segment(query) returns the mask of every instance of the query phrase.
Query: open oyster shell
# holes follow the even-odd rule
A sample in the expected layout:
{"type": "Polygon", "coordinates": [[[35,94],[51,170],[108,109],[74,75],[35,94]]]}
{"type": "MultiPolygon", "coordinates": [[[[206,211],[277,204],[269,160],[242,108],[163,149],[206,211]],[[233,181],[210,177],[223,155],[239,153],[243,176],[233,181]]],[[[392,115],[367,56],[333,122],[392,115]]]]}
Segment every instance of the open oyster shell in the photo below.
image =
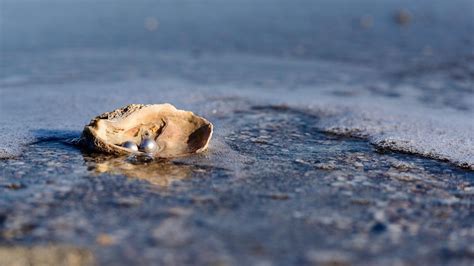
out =
{"type": "MultiPolygon", "coordinates": [[[[151,154],[155,157],[166,158],[183,156],[204,151],[207,147],[212,135],[213,130],[213,126],[209,121],[190,112],[177,109],[170,104],[156,104],[150,105],[132,104],[98,116],[91,121],[83,130],[79,143],[86,148],[100,153],[123,155],[133,152],[121,145],[127,141],[132,141],[138,144],[145,138],[150,138],[156,141],[158,145],[158,149],[151,154]]],[[[139,154],[143,152],[136,152],[139,154]]]]}

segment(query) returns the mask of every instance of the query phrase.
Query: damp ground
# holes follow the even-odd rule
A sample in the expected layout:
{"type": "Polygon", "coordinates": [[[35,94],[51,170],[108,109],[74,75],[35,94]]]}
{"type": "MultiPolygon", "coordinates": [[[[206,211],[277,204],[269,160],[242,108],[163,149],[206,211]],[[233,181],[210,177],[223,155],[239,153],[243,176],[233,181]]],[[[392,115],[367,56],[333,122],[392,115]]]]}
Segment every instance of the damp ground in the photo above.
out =
{"type": "Polygon", "coordinates": [[[0,266],[13,264],[74,265],[354,265],[473,265],[474,257],[474,135],[474,35],[473,2],[469,0],[448,1],[410,0],[385,1],[384,5],[375,0],[341,1],[234,1],[207,0],[205,4],[192,1],[160,2],[142,1],[22,1],[0,0],[0,213],[0,266]],[[90,154],[68,144],[68,138],[76,137],[93,116],[133,103],[166,103],[194,112],[214,122],[215,134],[207,153],[176,160],[164,161],[90,154]]]}
{"type": "Polygon", "coordinates": [[[47,139],[30,145],[19,158],[0,160],[0,243],[3,260],[14,259],[30,253],[15,247],[36,249],[35,253],[48,252],[62,259],[70,257],[85,263],[95,262],[100,265],[192,264],[205,265],[395,265],[400,263],[431,265],[470,265],[474,259],[474,172],[456,167],[450,164],[413,155],[376,149],[365,140],[323,133],[316,128],[318,117],[286,107],[270,106],[251,106],[221,116],[215,121],[225,132],[216,127],[215,143],[207,153],[177,160],[161,161],[90,154],[68,144],[67,139],[47,139]]]}

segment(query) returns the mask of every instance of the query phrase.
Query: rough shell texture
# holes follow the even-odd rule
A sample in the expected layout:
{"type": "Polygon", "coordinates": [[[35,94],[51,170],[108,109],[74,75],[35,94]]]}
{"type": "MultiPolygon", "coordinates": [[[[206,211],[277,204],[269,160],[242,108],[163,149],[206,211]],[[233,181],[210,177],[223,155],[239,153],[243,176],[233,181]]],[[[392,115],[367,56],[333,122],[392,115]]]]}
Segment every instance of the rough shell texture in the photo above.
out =
{"type": "Polygon", "coordinates": [[[177,109],[170,104],[156,104],[150,105],[132,104],[122,108],[100,115],[92,120],[84,129],[79,143],[88,149],[102,153],[122,155],[131,153],[132,151],[123,147],[122,144],[129,140],[139,144],[145,138],[150,138],[156,141],[158,148],[152,155],[156,157],[164,158],[177,157],[205,151],[212,136],[213,126],[209,121],[190,112],[177,109]]]}

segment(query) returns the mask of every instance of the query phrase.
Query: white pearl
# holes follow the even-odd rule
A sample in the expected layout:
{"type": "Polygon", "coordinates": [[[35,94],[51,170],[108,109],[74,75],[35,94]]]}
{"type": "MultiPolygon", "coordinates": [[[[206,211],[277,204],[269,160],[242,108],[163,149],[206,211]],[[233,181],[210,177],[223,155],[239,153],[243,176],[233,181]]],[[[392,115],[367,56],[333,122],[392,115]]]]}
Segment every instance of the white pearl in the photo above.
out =
{"type": "Polygon", "coordinates": [[[138,151],[138,146],[136,145],[137,144],[131,141],[127,141],[122,144],[123,147],[133,151],[135,152],[138,151]]]}
{"type": "Polygon", "coordinates": [[[148,138],[144,138],[146,139],[143,139],[140,145],[140,150],[141,150],[146,153],[153,153],[158,147],[157,143],[153,140],[148,138]]]}

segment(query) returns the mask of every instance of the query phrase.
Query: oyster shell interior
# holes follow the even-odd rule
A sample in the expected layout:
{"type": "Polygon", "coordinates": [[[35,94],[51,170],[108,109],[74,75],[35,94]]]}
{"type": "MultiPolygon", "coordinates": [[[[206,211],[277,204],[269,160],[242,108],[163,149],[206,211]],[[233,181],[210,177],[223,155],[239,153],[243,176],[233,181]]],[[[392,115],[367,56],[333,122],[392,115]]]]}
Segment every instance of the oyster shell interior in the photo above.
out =
{"type": "MultiPolygon", "coordinates": [[[[213,125],[207,120],[188,111],[179,110],[170,104],[155,104],[151,105],[133,104],[118,109],[114,111],[105,113],[93,119],[84,129],[81,138],[80,143],[90,150],[108,154],[126,154],[133,153],[133,151],[122,146],[126,141],[132,141],[138,145],[146,138],[152,139],[157,143],[158,147],[151,155],[155,157],[164,158],[177,157],[202,152],[207,148],[213,132],[213,125]]],[[[138,154],[145,153],[139,150],[138,154]]]]}

